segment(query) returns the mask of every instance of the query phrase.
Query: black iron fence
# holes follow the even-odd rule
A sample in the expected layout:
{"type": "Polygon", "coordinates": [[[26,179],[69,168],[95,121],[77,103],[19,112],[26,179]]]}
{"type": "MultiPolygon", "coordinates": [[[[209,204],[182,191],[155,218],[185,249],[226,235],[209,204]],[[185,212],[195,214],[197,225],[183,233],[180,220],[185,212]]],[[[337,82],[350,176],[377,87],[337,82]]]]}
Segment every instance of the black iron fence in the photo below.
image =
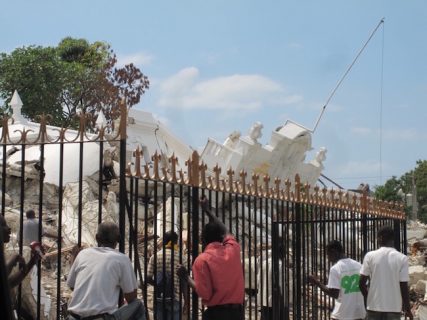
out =
{"type": "MultiPolygon", "coordinates": [[[[161,239],[166,231],[173,230],[178,234],[179,244],[176,250],[180,263],[189,267],[200,251],[200,230],[208,220],[199,203],[201,197],[207,197],[211,209],[223,222],[240,243],[245,281],[245,319],[261,319],[261,311],[270,312],[274,319],[328,319],[334,302],[318,290],[308,284],[307,275],[316,274],[326,282],[330,264],[326,257],[325,246],[331,240],[341,240],[348,256],[361,262],[365,253],[376,248],[377,230],[384,225],[394,226],[396,248],[406,253],[406,223],[401,205],[380,202],[370,198],[365,194],[351,194],[341,191],[312,189],[307,185],[301,185],[298,175],[292,185],[288,180],[282,185],[277,179],[272,188],[268,176],[262,180],[255,174],[248,183],[244,173],[240,173],[240,180],[234,180],[232,169],[227,172],[228,179],[221,179],[220,168],[214,168],[214,177],[208,177],[206,168],[195,153],[187,163],[186,174],[176,172],[174,165],[177,159],[171,158],[169,169],[160,170],[160,159],[157,155],[153,157],[154,167],[144,166],[142,172],[137,164],[135,170],[128,170],[129,187],[128,212],[130,221],[144,221],[144,234],[153,236],[152,244],[145,238],[143,248],[153,248],[152,257],[161,260],[160,268],[173,273],[174,266],[167,263],[162,253],[157,257],[158,252],[166,250],[165,245],[157,244],[155,239],[161,239]],[[150,203],[153,209],[152,222],[150,223],[150,203]],[[135,203],[142,200],[144,205],[140,206],[135,203]]],[[[142,277],[143,288],[146,305],[153,306],[154,316],[158,301],[149,297],[155,297],[156,287],[149,286],[142,277]]],[[[192,319],[199,319],[203,308],[193,292],[189,311],[192,319]]],[[[180,287],[179,304],[179,313],[185,315],[185,301],[189,301],[188,292],[180,287]]],[[[142,274],[146,274],[150,255],[146,250],[143,254],[142,274]]],[[[134,249],[142,243],[134,239],[134,249]]],[[[137,155],[136,163],[140,163],[137,155]]]]}
{"type": "Polygon", "coordinates": [[[274,319],[328,319],[333,301],[307,283],[308,274],[316,274],[325,281],[330,266],[323,247],[333,238],[342,242],[349,257],[361,261],[366,252],[376,247],[376,231],[381,225],[389,224],[395,228],[395,246],[406,253],[406,223],[402,206],[376,201],[366,195],[314,188],[300,183],[298,175],[294,181],[281,181],[255,175],[249,178],[243,171],[237,176],[230,168],[224,178],[219,167],[213,168],[211,175],[196,153],[187,161],[185,170],[177,171],[177,158],[163,159],[158,155],[154,155],[150,164],[143,164],[141,152],[136,150],[131,164],[126,161],[126,109],[122,105],[120,129],[107,135],[103,127],[95,136],[84,133],[84,115],[78,132],[59,130],[55,138],[43,118],[40,125],[33,124],[40,132],[33,139],[29,138],[30,131],[24,128],[19,139],[11,139],[11,126],[6,118],[3,122],[1,146],[3,152],[2,167],[2,214],[9,221],[14,221],[15,243],[6,247],[25,255],[26,248],[22,244],[26,209],[34,209],[39,212],[39,242],[48,223],[60,241],[50,244],[46,257],[37,267],[37,273],[32,275],[36,285],[29,298],[24,283],[12,296],[17,314],[22,318],[31,315],[35,319],[65,318],[67,299],[71,293],[64,283],[76,248],[94,245],[94,236],[98,222],[111,218],[119,224],[121,235],[119,250],[129,255],[140,286],[140,296],[144,301],[149,319],[156,319],[170,309],[182,319],[200,319],[203,307],[196,294],[178,282],[175,271],[180,264],[190,269],[193,261],[201,251],[200,230],[209,219],[198,203],[201,197],[207,197],[211,211],[219,217],[240,243],[245,286],[245,300],[244,307],[246,319],[261,319],[261,312],[271,312],[274,319]],[[46,182],[47,160],[53,154],[45,152],[56,145],[56,186],[46,182]],[[160,299],[158,294],[165,291],[166,282],[158,281],[170,273],[174,304],[164,294],[160,299]],[[116,170],[106,153],[113,145],[120,170],[116,170]],[[65,181],[71,169],[71,162],[78,164],[75,178],[71,184],[65,181]],[[167,231],[174,231],[178,236],[177,243],[164,241],[167,231]],[[29,147],[38,147],[37,159],[30,158],[29,147]],[[17,153],[19,161],[10,162],[13,152],[17,153]],[[84,169],[91,164],[93,169],[88,173],[84,169]],[[12,197],[12,205],[7,203],[8,197],[12,197]],[[73,145],[73,152],[66,152],[73,145]]]}

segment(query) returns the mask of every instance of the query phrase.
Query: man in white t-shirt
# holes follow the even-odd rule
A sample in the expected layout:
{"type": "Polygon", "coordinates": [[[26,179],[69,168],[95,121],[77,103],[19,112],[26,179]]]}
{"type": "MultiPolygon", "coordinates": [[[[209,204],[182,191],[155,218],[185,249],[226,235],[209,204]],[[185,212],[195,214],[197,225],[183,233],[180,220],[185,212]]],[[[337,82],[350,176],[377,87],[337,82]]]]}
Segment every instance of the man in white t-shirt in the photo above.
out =
{"type": "Polygon", "coordinates": [[[408,289],[409,274],[408,273],[408,258],[393,247],[394,243],[394,231],[390,226],[384,226],[378,232],[378,241],[380,248],[374,251],[369,252],[365,255],[360,273],[360,288],[364,296],[367,297],[367,320],[378,320],[382,319],[389,320],[401,319],[402,310],[409,319],[413,319],[410,307],[408,289]]]}
{"type": "Polygon", "coordinates": [[[68,286],[74,291],[68,307],[69,316],[68,320],[83,319],[89,320],[98,319],[120,319],[145,320],[145,311],[141,300],[137,299],[137,281],[130,260],[126,255],[115,250],[115,248],[119,240],[119,229],[116,224],[109,222],[103,222],[98,226],[98,230],[96,236],[98,247],[84,249],[79,253],[70,270],[67,282],[68,286]],[[122,291],[127,304],[118,309],[118,305],[120,290],[122,291]]]}
{"type": "Polygon", "coordinates": [[[346,257],[344,251],[343,247],[339,241],[334,240],[328,243],[326,247],[328,259],[335,264],[330,269],[328,283],[326,287],[315,275],[310,275],[308,279],[310,283],[318,287],[324,292],[335,299],[335,306],[331,315],[331,319],[344,320],[353,320],[364,319],[366,314],[363,297],[359,288],[359,275],[361,264],[354,260],[346,257]]]}

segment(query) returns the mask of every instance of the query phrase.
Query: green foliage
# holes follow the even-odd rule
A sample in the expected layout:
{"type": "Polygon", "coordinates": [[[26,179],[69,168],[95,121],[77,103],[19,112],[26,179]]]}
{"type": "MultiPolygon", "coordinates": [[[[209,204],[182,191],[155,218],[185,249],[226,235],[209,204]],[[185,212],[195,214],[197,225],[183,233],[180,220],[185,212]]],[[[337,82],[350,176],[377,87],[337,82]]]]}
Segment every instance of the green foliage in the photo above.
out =
{"type": "Polygon", "coordinates": [[[22,113],[34,121],[36,115],[49,114],[53,117],[52,124],[60,126],[74,125],[75,117],[79,110],[88,113],[95,114],[102,108],[107,118],[111,118],[118,107],[119,101],[124,98],[129,107],[139,103],[141,97],[149,87],[149,82],[146,76],[136,67],[132,63],[121,68],[116,67],[116,56],[108,44],[101,42],[90,43],[86,40],[67,37],[60,42],[57,47],[46,47],[34,46],[19,48],[8,54],[0,53],[0,96],[6,103],[1,107],[7,112],[7,106],[14,90],[18,90],[24,105],[22,113]]]}
{"type": "Polygon", "coordinates": [[[401,187],[400,180],[398,180],[394,175],[391,179],[387,180],[385,184],[382,186],[377,186],[375,189],[375,197],[381,200],[388,201],[401,201],[402,199],[398,194],[398,192],[401,187]]]}
{"type": "Polygon", "coordinates": [[[49,113],[56,119],[62,118],[62,112],[60,96],[63,89],[62,63],[58,57],[54,48],[46,47],[47,48],[31,46],[17,49],[13,51],[10,55],[3,53],[0,56],[0,96],[8,104],[15,88],[19,92],[24,104],[22,112],[32,120],[36,115],[44,113],[49,113]]]}
{"type": "MultiPolygon", "coordinates": [[[[391,179],[387,180],[385,184],[381,186],[376,186],[375,191],[375,197],[382,200],[389,201],[402,201],[402,195],[398,194],[399,190],[402,190],[402,194],[414,193],[414,185],[416,188],[416,193],[418,205],[418,216],[421,221],[427,223],[427,160],[418,160],[414,169],[404,174],[399,178],[393,176],[391,179]]],[[[405,211],[410,212],[411,207],[407,207],[405,211]]]]}

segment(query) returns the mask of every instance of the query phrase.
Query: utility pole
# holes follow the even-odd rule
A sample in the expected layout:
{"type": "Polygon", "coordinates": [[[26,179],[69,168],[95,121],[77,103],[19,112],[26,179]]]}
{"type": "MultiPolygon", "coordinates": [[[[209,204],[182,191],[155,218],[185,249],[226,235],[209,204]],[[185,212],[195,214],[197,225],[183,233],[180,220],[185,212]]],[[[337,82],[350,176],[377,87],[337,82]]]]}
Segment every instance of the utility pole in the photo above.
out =
{"type": "Polygon", "coordinates": [[[414,173],[412,176],[412,204],[411,202],[412,210],[412,219],[414,220],[418,220],[418,209],[417,194],[416,181],[414,173]]]}

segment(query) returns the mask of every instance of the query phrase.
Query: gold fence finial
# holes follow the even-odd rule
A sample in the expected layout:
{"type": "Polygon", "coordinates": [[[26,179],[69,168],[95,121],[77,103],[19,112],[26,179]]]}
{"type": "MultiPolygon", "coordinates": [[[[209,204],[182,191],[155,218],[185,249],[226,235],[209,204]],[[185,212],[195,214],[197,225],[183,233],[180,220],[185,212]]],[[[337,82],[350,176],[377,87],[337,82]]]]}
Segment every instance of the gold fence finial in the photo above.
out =
{"type": "Polygon", "coordinates": [[[216,165],[213,169],[214,172],[215,188],[216,191],[220,191],[221,190],[220,183],[220,178],[221,168],[220,168],[217,163],[216,165]]]}
{"type": "Polygon", "coordinates": [[[240,171],[241,187],[241,192],[242,194],[246,194],[246,181],[245,181],[247,176],[247,172],[243,170],[240,171]]]}
{"type": "Polygon", "coordinates": [[[135,159],[135,175],[136,177],[140,177],[142,176],[141,171],[141,156],[143,155],[143,151],[141,149],[140,151],[140,146],[138,145],[136,150],[134,151],[135,159]]]}
{"type": "Polygon", "coordinates": [[[153,165],[153,178],[156,180],[160,180],[159,171],[161,156],[162,155],[159,155],[157,151],[156,151],[154,156],[152,157],[153,165]]]}
{"type": "Polygon", "coordinates": [[[206,176],[207,166],[203,161],[199,168],[200,173],[200,177],[201,181],[200,185],[202,188],[206,188],[207,184],[206,180],[206,176]]]}
{"type": "Polygon", "coordinates": [[[253,175],[252,173],[253,188],[252,195],[257,196],[259,196],[258,184],[259,176],[258,174],[254,173],[253,175]]]}
{"type": "Polygon", "coordinates": [[[171,181],[175,183],[177,182],[177,168],[178,160],[174,153],[173,153],[171,157],[168,160],[171,165],[171,181]]]}
{"type": "Polygon", "coordinates": [[[234,192],[233,185],[234,169],[233,171],[231,167],[227,170],[227,177],[228,175],[227,183],[228,181],[228,186],[226,190],[229,192],[234,192]]]}

